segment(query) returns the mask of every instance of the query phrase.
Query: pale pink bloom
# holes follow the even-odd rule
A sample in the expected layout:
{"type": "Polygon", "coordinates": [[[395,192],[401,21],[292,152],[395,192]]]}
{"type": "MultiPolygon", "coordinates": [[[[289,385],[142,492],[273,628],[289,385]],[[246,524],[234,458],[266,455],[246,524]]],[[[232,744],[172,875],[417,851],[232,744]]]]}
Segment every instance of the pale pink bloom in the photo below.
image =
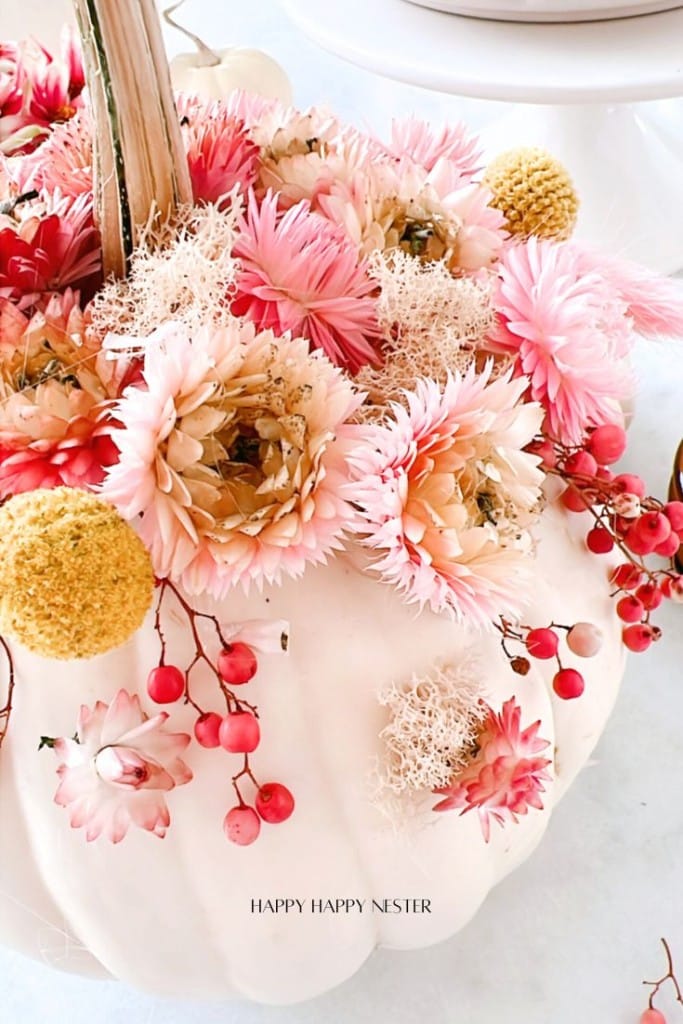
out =
{"type": "Polygon", "coordinates": [[[0,300],[0,354],[2,358],[0,377],[0,498],[39,488],[49,488],[63,485],[92,488],[102,481],[105,466],[115,460],[117,452],[110,438],[109,405],[112,394],[110,365],[101,357],[98,346],[86,338],[83,317],[75,295],[68,290],[64,296],[54,296],[43,313],[36,313],[30,320],[7,300],[0,300]]]}
{"type": "Polygon", "coordinates": [[[265,97],[253,92],[242,90],[233,90],[222,102],[227,114],[243,122],[248,131],[269,119],[277,116],[278,111],[282,117],[287,108],[278,100],[265,97]]]}
{"type": "Polygon", "coordinates": [[[276,195],[268,194],[259,206],[253,193],[233,253],[241,262],[232,309],[237,316],[245,316],[261,329],[271,329],[280,334],[288,332],[307,338],[313,348],[320,349],[336,364],[354,373],[365,364],[378,361],[375,346],[379,338],[373,282],[354,245],[336,228],[325,219],[311,212],[308,203],[303,202],[283,213],[278,211],[276,195]]]}
{"type": "Polygon", "coordinates": [[[621,422],[622,414],[619,403],[632,394],[633,382],[628,357],[633,340],[632,323],[625,303],[609,282],[597,272],[588,272],[571,246],[533,238],[509,247],[500,262],[493,303],[500,319],[491,339],[493,348],[515,357],[515,372],[530,379],[530,398],[541,403],[546,411],[546,428],[552,436],[567,444],[580,444],[588,429],[606,423],[621,422]]]}
{"type": "Polygon", "coordinates": [[[478,139],[470,134],[465,124],[461,122],[450,125],[444,125],[439,132],[426,122],[411,117],[401,120],[393,120],[392,125],[391,140],[385,149],[390,155],[399,160],[406,158],[421,166],[427,171],[431,171],[439,160],[443,159],[452,164],[464,183],[469,182],[481,167],[482,150],[478,139]]]}
{"type": "Polygon", "coordinates": [[[179,579],[193,593],[207,591],[218,598],[236,584],[275,582],[284,574],[300,576],[307,564],[324,562],[328,554],[341,546],[343,533],[355,515],[342,493],[349,473],[341,448],[349,428],[343,426],[361,402],[348,379],[319,352],[309,353],[306,340],[276,337],[270,330],[257,334],[252,324],[235,320],[222,328],[205,327],[191,336],[186,326],[170,322],[145,340],[144,387],[127,389],[114,414],[124,427],[112,433],[120,452],[120,464],[111,468],[101,490],[127,519],[141,515],[140,532],[150,550],[157,575],[179,579]]]}
{"type": "Polygon", "coordinates": [[[39,148],[20,159],[16,174],[18,185],[23,192],[33,189],[54,193],[57,189],[63,197],[74,198],[84,193],[91,193],[93,188],[93,159],[92,126],[86,110],[82,110],[67,122],[56,125],[39,148]]]}
{"type": "Polygon", "coordinates": [[[59,738],[53,746],[60,763],[57,771],[61,779],[54,802],[68,809],[72,828],[85,828],[87,842],[103,836],[115,844],[121,841],[132,824],[163,838],[170,823],[165,793],[192,780],[192,773],[180,756],[190,742],[190,736],[184,733],[171,733],[165,729],[168,713],[162,712],[150,718],[142,710],[138,696],[121,689],[110,705],[98,701],[92,709],[84,705],[80,710],[76,738],[59,738]]]}
{"type": "Polygon", "coordinates": [[[530,541],[527,529],[537,516],[542,478],[538,459],[523,450],[541,428],[542,412],[537,405],[520,402],[528,382],[505,375],[492,380],[490,364],[479,374],[472,368],[464,375],[450,376],[443,388],[433,381],[422,379],[405,396],[406,407],[392,403],[390,416],[383,424],[363,427],[363,441],[349,453],[355,479],[348,491],[361,510],[363,543],[379,555],[373,569],[406,595],[406,600],[478,625],[485,625],[502,614],[516,615],[526,600],[530,541]]]}
{"type": "Polygon", "coordinates": [[[182,96],[177,103],[192,185],[194,200],[198,202],[217,203],[228,196],[237,185],[241,192],[246,192],[256,180],[260,161],[260,149],[250,140],[243,122],[228,112],[224,104],[216,101],[207,102],[195,97],[182,96]]]}
{"type": "Polygon", "coordinates": [[[664,277],[636,263],[603,253],[572,246],[582,272],[600,275],[626,306],[628,315],[633,319],[635,331],[646,337],[670,337],[683,338],[683,284],[678,280],[664,277]]]}
{"type": "Polygon", "coordinates": [[[500,713],[495,713],[489,706],[488,715],[476,740],[476,753],[467,767],[456,775],[448,786],[434,791],[446,797],[433,808],[438,811],[461,809],[462,814],[476,809],[485,841],[489,842],[491,820],[502,826],[511,821],[515,822],[531,809],[543,810],[541,795],[545,791],[543,783],[553,779],[546,769],[552,763],[550,759],[539,756],[551,744],[538,736],[541,720],[521,731],[521,709],[514,697],[504,703],[500,713]]]}

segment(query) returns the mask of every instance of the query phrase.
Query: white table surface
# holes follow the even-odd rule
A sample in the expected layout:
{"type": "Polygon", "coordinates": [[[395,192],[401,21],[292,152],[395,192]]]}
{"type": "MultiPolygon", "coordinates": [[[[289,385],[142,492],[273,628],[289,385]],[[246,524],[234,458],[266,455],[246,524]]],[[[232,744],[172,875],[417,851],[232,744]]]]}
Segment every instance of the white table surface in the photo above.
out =
{"type": "MultiPolygon", "coordinates": [[[[116,982],[86,982],[0,948],[0,1020],[12,1024],[216,1024],[416,1024],[636,1024],[645,1000],[640,980],[659,975],[664,960],[657,942],[662,934],[670,940],[683,976],[683,803],[681,797],[683,761],[683,608],[669,607],[658,618],[666,633],[656,650],[631,660],[620,701],[593,760],[555,813],[544,841],[529,861],[495,890],[469,928],[445,944],[415,953],[378,953],[349,983],[312,1003],[281,1009],[232,1004],[192,1004],[146,996],[116,982]]],[[[197,31],[206,30],[215,44],[236,42],[264,46],[289,68],[299,104],[325,99],[346,117],[380,126],[394,114],[413,112],[427,116],[466,116],[473,125],[484,125],[494,113],[492,104],[447,100],[358,71],[318,51],[291,27],[273,0],[237,5],[229,16],[224,1],[189,0],[187,19],[197,31]]],[[[636,363],[641,383],[628,466],[645,475],[654,494],[665,491],[672,455],[683,429],[679,388],[683,378],[683,346],[671,342],[639,347],[636,363]]],[[[47,29],[64,0],[27,0],[5,17],[6,0],[2,0],[1,31],[47,29]]],[[[664,1001],[672,1024],[683,1019],[683,1011],[664,1001]]],[[[174,39],[174,52],[185,47],[174,39]]]]}

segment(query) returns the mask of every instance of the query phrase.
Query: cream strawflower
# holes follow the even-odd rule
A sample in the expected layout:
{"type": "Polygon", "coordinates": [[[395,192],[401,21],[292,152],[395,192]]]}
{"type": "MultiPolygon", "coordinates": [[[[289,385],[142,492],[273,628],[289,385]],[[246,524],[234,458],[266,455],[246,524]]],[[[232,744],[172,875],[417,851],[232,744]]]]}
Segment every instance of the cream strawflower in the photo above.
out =
{"type": "Polygon", "coordinates": [[[491,381],[491,364],[478,375],[472,366],[465,375],[450,376],[443,388],[432,380],[419,379],[413,392],[405,395],[406,406],[392,405],[392,416],[383,424],[364,428],[365,442],[354,449],[350,457],[356,478],[351,491],[362,512],[364,543],[379,555],[373,569],[405,593],[407,600],[482,626],[501,614],[516,615],[524,604],[531,542],[527,530],[537,515],[542,478],[538,458],[522,451],[540,429],[543,413],[538,405],[519,402],[528,384],[507,374],[491,381]]]}
{"type": "Polygon", "coordinates": [[[347,378],[320,353],[309,353],[306,340],[280,337],[236,320],[222,328],[203,328],[191,335],[185,325],[170,322],[146,339],[143,375],[146,387],[128,389],[115,411],[124,428],[113,433],[121,458],[103,484],[103,493],[129,519],[141,514],[140,533],[150,549],[157,576],[179,578],[192,593],[207,591],[221,597],[232,584],[280,580],[282,573],[299,575],[308,562],[323,562],[330,551],[340,547],[343,531],[354,515],[342,492],[348,469],[337,440],[345,437],[344,423],[361,401],[347,378]]]}

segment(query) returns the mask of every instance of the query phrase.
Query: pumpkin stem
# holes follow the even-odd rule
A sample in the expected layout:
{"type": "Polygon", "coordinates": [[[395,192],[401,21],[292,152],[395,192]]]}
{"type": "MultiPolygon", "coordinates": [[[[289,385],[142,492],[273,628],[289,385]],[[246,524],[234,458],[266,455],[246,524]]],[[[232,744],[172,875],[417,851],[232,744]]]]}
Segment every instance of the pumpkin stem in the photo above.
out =
{"type": "Polygon", "coordinates": [[[130,256],[153,210],[161,219],[170,219],[179,206],[192,203],[192,192],[161,34],[161,26],[152,0],[73,0],[82,42],[95,136],[95,195],[96,217],[102,238],[104,272],[120,276],[126,273],[130,256]]]}
{"type": "Polygon", "coordinates": [[[209,67],[219,65],[221,61],[220,56],[211,48],[198,36],[174,20],[171,16],[186,0],[176,0],[178,1],[164,10],[163,15],[164,19],[169,25],[177,30],[193,41],[199,52],[199,66],[209,67]]]}

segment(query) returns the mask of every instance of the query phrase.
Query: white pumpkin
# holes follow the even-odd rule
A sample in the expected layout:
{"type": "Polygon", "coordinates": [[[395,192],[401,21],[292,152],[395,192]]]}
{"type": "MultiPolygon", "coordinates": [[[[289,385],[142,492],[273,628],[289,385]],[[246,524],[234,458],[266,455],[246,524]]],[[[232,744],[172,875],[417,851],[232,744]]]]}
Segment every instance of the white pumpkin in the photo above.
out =
{"type": "Polygon", "coordinates": [[[269,99],[277,99],[287,106],[292,103],[292,89],[286,73],[274,59],[262,51],[243,47],[231,47],[214,52],[182,53],[173,58],[170,63],[171,80],[175,90],[199,95],[206,99],[225,99],[234,90],[243,90],[254,93],[269,99]]]}
{"type": "MultiPolygon", "coordinates": [[[[236,756],[192,744],[184,755],[196,778],[167,794],[172,823],[165,840],[134,828],[117,847],[102,839],[89,844],[53,800],[57,782],[54,754],[37,750],[39,735],[71,735],[79,705],[111,700],[120,687],[139,692],[146,711],[156,711],[145,692],[145,678],[159,654],[152,619],[122,648],[87,662],[48,662],[14,646],[17,676],[14,713],[0,759],[0,941],[66,970],[114,977],[166,996],[224,997],[233,994],[268,1003],[287,1003],[315,996],[352,975],[378,945],[400,949],[423,947],[447,938],[468,922],[491,888],[529,855],[544,833],[552,810],[594,748],[615,699],[624,666],[620,630],[606,582],[608,560],[590,555],[582,544],[587,520],[550,506],[539,524],[535,597],[525,621],[533,625],[589,619],[603,630],[606,641],[597,657],[581,662],[566,653],[565,664],[580,666],[588,683],[581,699],[563,702],[551,692],[552,663],[535,662],[526,678],[512,674],[496,635],[473,636],[444,618],[406,606],[398,595],[342,556],[280,587],[230,595],[216,610],[224,619],[285,618],[291,625],[290,656],[262,655],[249,697],[260,706],[263,741],[252,760],[261,779],[283,781],[296,795],[295,815],[279,826],[265,826],[253,846],[237,847],[225,841],[221,820],[234,801],[229,782],[236,756]],[[477,653],[488,698],[495,709],[514,694],[521,705],[523,726],[541,718],[540,736],[550,741],[553,781],[547,784],[543,811],[532,810],[517,823],[494,827],[486,845],[475,814],[423,812],[398,836],[370,799],[369,777],[386,714],[376,698],[390,684],[430,670],[438,660],[457,664],[471,644],[477,653]],[[431,913],[310,913],[311,899],[430,899],[431,913]],[[279,898],[307,900],[305,912],[281,916],[252,912],[251,900],[279,898]]],[[[192,732],[193,709],[171,705],[170,726],[192,732]]],[[[195,696],[220,711],[208,678],[195,696]]]]}

